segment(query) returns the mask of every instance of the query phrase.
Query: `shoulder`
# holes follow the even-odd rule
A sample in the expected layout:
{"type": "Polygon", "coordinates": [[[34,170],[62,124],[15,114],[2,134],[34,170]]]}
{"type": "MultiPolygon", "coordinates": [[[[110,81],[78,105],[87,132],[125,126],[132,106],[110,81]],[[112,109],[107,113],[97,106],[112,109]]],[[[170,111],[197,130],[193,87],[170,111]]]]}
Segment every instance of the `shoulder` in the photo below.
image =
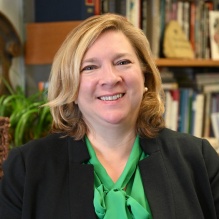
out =
{"type": "Polygon", "coordinates": [[[218,159],[219,158],[215,150],[206,139],[199,138],[189,134],[177,132],[166,128],[164,128],[158,135],[156,138],[152,139],[142,139],[142,144],[146,151],[148,150],[147,147],[149,147],[149,154],[150,154],[156,151],[160,151],[163,155],[165,157],[176,159],[174,158],[178,157],[186,159],[197,158],[201,160],[202,160],[208,157],[214,157],[214,159],[218,159]]]}
{"type": "Polygon", "coordinates": [[[29,164],[40,163],[42,163],[48,161],[52,159],[66,159],[66,156],[68,156],[68,146],[69,138],[71,137],[66,136],[66,137],[60,134],[51,134],[43,138],[33,140],[21,146],[12,149],[9,154],[8,158],[7,158],[5,163],[15,162],[18,160],[24,164],[25,166],[29,164]]]}
{"type": "Polygon", "coordinates": [[[20,153],[29,155],[33,153],[35,154],[35,155],[39,153],[42,155],[43,153],[48,154],[53,154],[54,152],[57,153],[57,151],[62,150],[67,148],[68,142],[69,137],[66,137],[60,134],[51,134],[43,138],[37,139],[32,140],[23,145],[16,148],[15,150],[21,151],[20,152],[20,153]]]}
{"type": "Polygon", "coordinates": [[[202,138],[196,137],[190,134],[182,133],[170,130],[165,128],[160,133],[157,139],[160,143],[162,150],[167,149],[181,152],[187,154],[187,153],[192,154],[200,155],[204,156],[206,153],[211,152],[214,154],[216,154],[215,150],[206,139],[202,138]]]}
{"type": "Polygon", "coordinates": [[[176,146],[185,148],[188,147],[199,147],[202,143],[203,139],[199,138],[189,134],[185,133],[178,132],[165,128],[159,134],[157,138],[157,140],[161,142],[165,145],[170,147],[174,145],[171,144],[174,143],[176,148],[176,146]]]}
{"type": "Polygon", "coordinates": [[[142,139],[141,144],[143,149],[147,154],[152,155],[159,154],[162,158],[167,168],[167,169],[175,171],[183,168],[191,171],[195,174],[204,174],[210,178],[215,178],[219,186],[219,156],[215,150],[206,139],[198,138],[194,136],[188,134],[176,132],[165,128],[159,134],[156,138],[152,139],[142,139]]]}

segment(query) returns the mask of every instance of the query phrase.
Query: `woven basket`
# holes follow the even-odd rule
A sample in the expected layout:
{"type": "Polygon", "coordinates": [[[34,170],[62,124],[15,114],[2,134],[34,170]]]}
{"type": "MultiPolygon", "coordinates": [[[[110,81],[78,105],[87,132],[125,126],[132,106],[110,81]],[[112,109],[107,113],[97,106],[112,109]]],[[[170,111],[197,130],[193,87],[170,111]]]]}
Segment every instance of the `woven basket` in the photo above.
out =
{"type": "Polygon", "coordinates": [[[9,118],[5,117],[0,117],[0,179],[1,179],[3,175],[2,166],[3,163],[6,158],[7,158],[9,146],[10,137],[9,133],[9,129],[10,123],[9,118]]]}

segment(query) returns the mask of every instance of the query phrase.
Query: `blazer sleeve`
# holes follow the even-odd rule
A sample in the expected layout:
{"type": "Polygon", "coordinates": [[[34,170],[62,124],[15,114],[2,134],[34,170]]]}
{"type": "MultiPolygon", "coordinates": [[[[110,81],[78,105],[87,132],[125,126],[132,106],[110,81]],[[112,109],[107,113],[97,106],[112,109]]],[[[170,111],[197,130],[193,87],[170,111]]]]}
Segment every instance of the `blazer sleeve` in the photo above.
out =
{"type": "Polygon", "coordinates": [[[8,157],[4,163],[3,164],[3,169],[4,175],[0,183],[0,218],[9,219],[20,219],[22,214],[22,200],[24,188],[25,168],[24,162],[19,148],[14,148],[16,149],[11,150],[8,157]]]}
{"type": "Polygon", "coordinates": [[[217,218],[219,218],[219,157],[214,148],[210,145],[208,141],[204,139],[203,142],[203,148],[202,146],[203,153],[203,157],[205,161],[206,168],[209,175],[209,179],[211,187],[211,189],[214,200],[216,210],[217,218]]]}

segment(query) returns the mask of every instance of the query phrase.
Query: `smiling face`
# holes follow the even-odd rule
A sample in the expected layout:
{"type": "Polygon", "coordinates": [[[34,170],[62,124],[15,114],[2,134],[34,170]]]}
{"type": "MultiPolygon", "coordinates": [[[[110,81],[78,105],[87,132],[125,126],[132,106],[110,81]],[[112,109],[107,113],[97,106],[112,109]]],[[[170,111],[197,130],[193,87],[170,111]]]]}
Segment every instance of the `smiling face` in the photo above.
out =
{"type": "Polygon", "coordinates": [[[92,45],[85,54],[81,66],[80,85],[77,100],[75,101],[78,105],[84,120],[89,128],[90,124],[93,128],[108,127],[112,125],[127,125],[135,128],[135,126],[144,90],[144,78],[139,61],[132,46],[126,37],[122,32],[114,31],[107,31],[99,36],[99,38],[92,45]]]}

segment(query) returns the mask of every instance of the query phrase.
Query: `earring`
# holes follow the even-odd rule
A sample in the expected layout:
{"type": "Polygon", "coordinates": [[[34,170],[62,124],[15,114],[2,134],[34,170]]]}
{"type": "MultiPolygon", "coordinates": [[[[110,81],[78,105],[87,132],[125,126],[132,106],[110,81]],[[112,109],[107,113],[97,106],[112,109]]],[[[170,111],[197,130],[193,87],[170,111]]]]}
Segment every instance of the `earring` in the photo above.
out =
{"type": "Polygon", "coordinates": [[[148,91],[148,88],[146,86],[144,89],[144,93],[148,91]]]}

